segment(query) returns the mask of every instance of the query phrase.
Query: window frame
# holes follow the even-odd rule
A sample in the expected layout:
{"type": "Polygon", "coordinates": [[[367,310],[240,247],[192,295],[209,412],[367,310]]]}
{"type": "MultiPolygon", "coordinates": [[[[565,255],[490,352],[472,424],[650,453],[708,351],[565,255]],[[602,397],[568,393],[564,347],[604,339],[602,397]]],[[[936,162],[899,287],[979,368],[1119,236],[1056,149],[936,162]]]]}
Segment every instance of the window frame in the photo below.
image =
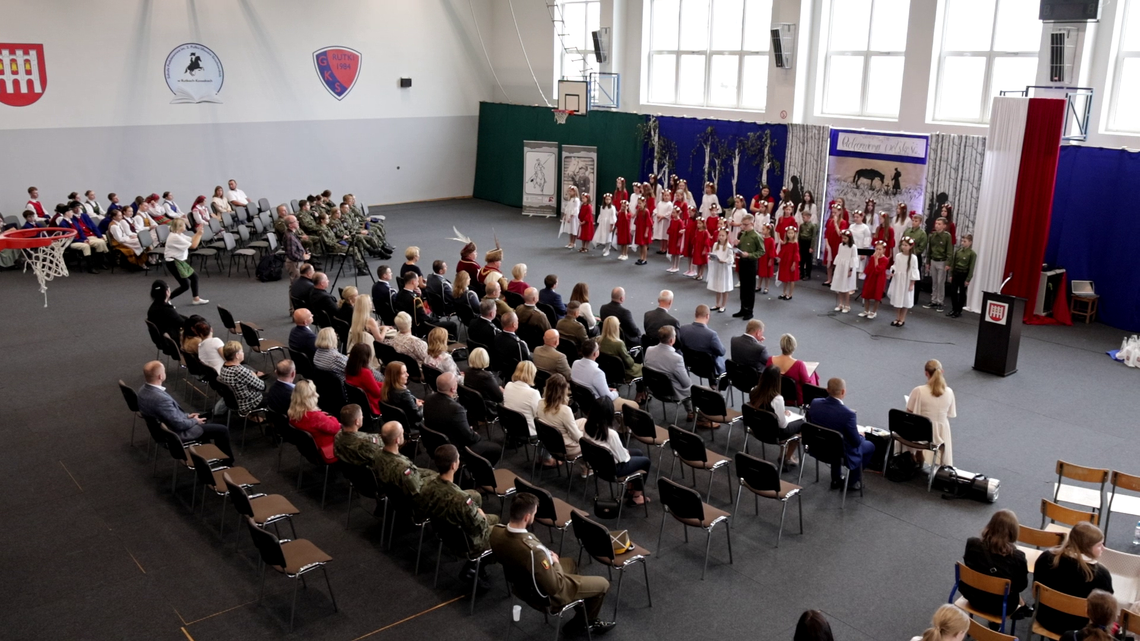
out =
{"type": "Polygon", "coordinates": [[[1122,135],[1140,135],[1140,128],[1133,130],[1116,127],[1116,117],[1121,84],[1123,63],[1128,58],[1140,58],[1140,49],[1127,51],[1123,50],[1124,31],[1128,23],[1128,12],[1134,9],[1140,11],[1140,6],[1133,7],[1135,0],[1125,0],[1119,4],[1116,26],[1114,34],[1112,63],[1109,69],[1112,77],[1108,83],[1110,94],[1108,102],[1107,120],[1103,132],[1122,135]]]}
{"type": "MultiPolygon", "coordinates": [[[[558,60],[558,79],[588,81],[590,78],[581,76],[581,69],[573,68],[573,76],[567,75],[566,71],[567,55],[581,55],[589,63],[590,57],[594,55],[596,60],[596,52],[589,28],[589,4],[598,5],[599,17],[599,29],[600,25],[601,0],[558,0],[557,3],[561,18],[565,22],[565,13],[564,9],[566,5],[583,5],[585,10],[583,15],[584,21],[582,27],[585,33],[586,49],[567,49],[562,47],[562,39],[557,32],[557,24],[553,25],[555,33],[556,56],[558,60]]],[[[599,69],[601,64],[595,62],[599,69]]]]}
{"type": "MultiPolygon", "coordinates": [[[[895,121],[899,120],[902,100],[901,91],[898,111],[894,115],[888,114],[868,113],[867,108],[870,78],[869,69],[870,62],[873,57],[899,57],[903,59],[905,72],[906,47],[905,43],[902,51],[883,51],[871,49],[871,29],[874,23],[875,0],[871,0],[871,12],[868,19],[867,48],[862,50],[831,50],[831,33],[836,24],[833,18],[835,3],[845,0],[828,0],[828,21],[826,37],[820,45],[823,50],[822,63],[823,67],[822,82],[819,94],[820,100],[816,115],[843,118],[860,118],[895,121]],[[854,113],[835,113],[827,111],[832,57],[844,57],[862,56],[862,73],[859,110],[854,113]]],[[[912,8],[908,3],[908,24],[909,22],[909,12],[912,8]]],[[[900,86],[904,80],[900,77],[900,86]]]]}
{"type": "MultiPolygon", "coordinates": [[[[932,77],[934,85],[929,122],[936,123],[975,125],[988,126],[990,119],[989,105],[1002,89],[995,90],[992,85],[994,64],[996,58],[1033,58],[1040,68],[1040,46],[1031,52],[995,51],[994,46],[998,33],[997,20],[1002,2],[1011,0],[995,0],[994,13],[991,25],[988,51],[970,50],[948,50],[945,46],[947,22],[946,17],[947,3],[955,0],[939,0],[937,32],[938,53],[936,70],[932,77]],[[977,119],[944,119],[938,117],[942,91],[942,76],[947,57],[985,58],[985,68],[982,79],[983,89],[977,119]]],[[[1037,39],[1040,45],[1040,32],[1037,39]]]]}
{"type": "Polygon", "coordinates": [[[645,68],[646,83],[643,104],[647,104],[694,108],[765,113],[768,105],[767,97],[768,81],[771,77],[771,56],[770,33],[772,21],[770,4],[768,16],[768,28],[762,41],[767,48],[760,50],[744,49],[747,32],[749,1],[743,0],[740,20],[741,48],[736,50],[713,49],[713,16],[716,0],[709,0],[709,14],[706,27],[708,46],[703,50],[680,49],[681,19],[683,0],[677,1],[678,44],[676,49],[653,49],[653,29],[654,13],[658,5],[657,0],[648,0],[649,10],[647,17],[647,38],[645,68]],[[737,58],[736,106],[710,105],[712,60],[714,56],[733,56],[737,58]],[[699,55],[704,57],[704,85],[700,103],[679,102],[678,95],[682,58],[687,55],[699,55]],[[764,105],[760,107],[743,106],[745,59],[753,56],[762,58],[769,69],[764,88],[764,105]],[[659,55],[674,55],[673,96],[671,101],[655,101],[650,98],[653,93],[652,82],[654,75],[655,58],[659,55]]]}

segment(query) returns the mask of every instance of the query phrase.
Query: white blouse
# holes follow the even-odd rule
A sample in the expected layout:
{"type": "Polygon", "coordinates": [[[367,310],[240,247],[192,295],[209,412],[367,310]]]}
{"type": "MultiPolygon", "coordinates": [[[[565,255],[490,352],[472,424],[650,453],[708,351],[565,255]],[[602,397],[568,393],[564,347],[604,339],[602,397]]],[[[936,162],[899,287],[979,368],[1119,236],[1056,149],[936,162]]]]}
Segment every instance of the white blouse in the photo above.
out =
{"type": "Polygon", "coordinates": [[[606,441],[600,442],[592,438],[589,440],[604,447],[610,451],[613,456],[616,463],[624,463],[629,461],[631,457],[628,451],[623,445],[619,436],[615,430],[609,428],[606,441]]]}
{"type": "Polygon", "coordinates": [[[171,262],[177,260],[186,261],[190,249],[192,244],[192,238],[181,233],[170,233],[165,243],[164,254],[166,262],[171,262]]]}
{"type": "Polygon", "coordinates": [[[590,304],[587,302],[581,302],[579,309],[579,315],[586,320],[587,325],[589,329],[593,329],[597,325],[597,320],[592,311],[590,304]]]}
{"type": "Polygon", "coordinates": [[[531,437],[536,435],[534,419],[538,412],[541,397],[538,391],[521,381],[513,381],[506,384],[503,394],[504,399],[502,405],[523,415],[526,419],[531,437]]]}

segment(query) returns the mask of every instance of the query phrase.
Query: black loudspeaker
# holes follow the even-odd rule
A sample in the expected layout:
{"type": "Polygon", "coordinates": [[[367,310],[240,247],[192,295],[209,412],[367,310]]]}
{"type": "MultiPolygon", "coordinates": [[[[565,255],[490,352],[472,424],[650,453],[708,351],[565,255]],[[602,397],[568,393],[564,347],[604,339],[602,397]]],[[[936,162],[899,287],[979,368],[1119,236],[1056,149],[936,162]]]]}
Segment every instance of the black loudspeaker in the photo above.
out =
{"type": "Polygon", "coordinates": [[[412,78],[400,78],[399,86],[402,88],[410,88],[412,85],[412,78]]]}
{"type": "Polygon", "coordinates": [[[776,68],[785,68],[786,66],[783,48],[783,42],[781,36],[781,30],[778,28],[770,28],[772,53],[774,58],[776,68]]]}
{"type": "Polygon", "coordinates": [[[1099,20],[1100,0],[1041,0],[1039,15],[1040,20],[1048,22],[1090,22],[1099,20]]]}
{"type": "Polygon", "coordinates": [[[594,45],[595,56],[598,63],[606,63],[608,58],[601,36],[601,31],[593,31],[591,33],[594,45]]]}

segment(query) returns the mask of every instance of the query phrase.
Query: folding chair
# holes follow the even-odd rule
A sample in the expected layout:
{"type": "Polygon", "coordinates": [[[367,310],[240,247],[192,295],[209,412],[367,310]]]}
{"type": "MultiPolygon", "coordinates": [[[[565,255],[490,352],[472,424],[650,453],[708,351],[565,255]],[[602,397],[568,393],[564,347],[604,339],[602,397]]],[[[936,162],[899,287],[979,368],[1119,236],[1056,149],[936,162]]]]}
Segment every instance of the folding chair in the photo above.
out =
{"type": "Polygon", "coordinates": [[[731,514],[702,502],[696,490],[681,485],[670,479],[658,479],[659,494],[664,510],[659,533],[658,554],[661,554],[661,542],[666,516],[670,515],[684,526],[685,541],[688,542],[688,527],[696,527],[705,530],[707,535],[705,559],[701,577],[702,582],[706,575],[712,532],[718,524],[724,523],[730,563],[733,564],[730,529],[728,525],[731,514]]]}
{"type": "Polygon", "coordinates": [[[1140,497],[1117,493],[1121,490],[1140,492],[1140,477],[1113,470],[1110,479],[1111,490],[1105,515],[1104,531],[1107,535],[1111,515],[1114,511],[1136,517],[1140,516],[1140,497]]]}
{"type": "Polygon", "coordinates": [[[216,496],[221,496],[223,501],[220,513],[219,537],[224,536],[225,509],[229,493],[228,488],[225,484],[224,474],[229,474],[236,484],[243,488],[248,488],[259,485],[260,481],[255,477],[244,467],[225,467],[211,468],[207,460],[200,455],[197,450],[198,446],[191,446],[186,448],[193,465],[197,480],[203,487],[202,496],[202,511],[205,512],[205,498],[207,490],[214,492],[216,496]]]}
{"type": "Polygon", "coordinates": [[[769,462],[739,451],[735,457],[735,461],[739,485],[734,510],[734,514],[739,512],[739,505],[743,489],[748,488],[754,495],[754,504],[757,515],[760,497],[780,501],[782,506],[779,528],[775,547],[779,548],[788,503],[793,496],[798,501],[800,534],[803,535],[802,488],[798,485],[782,480],[776,466],[769,462]]]}
{"type": "Polygon", "coordinates": [[[972,570],[961,562],[956,562],[955,567],[955,582],[952,588],[948,601],[964,611],[972,617],[976,616],[1000,626],[998,631],[1004,633],[1007,616],[1018,606],[1010,603],[1011,580],[1007,579],[1002,579],[972,570]],[[977,590],[1002,597],[1001,616],[996,616],[974,608],[964,595],[955,600],[954,596],[963,584],[977,590]]]}
{"type": "Polygon", "coordinates": [[[1055,531],[1066,532],[1079,522],[1086,521],[1099,526],[1099,514],[1092,512],[1086,512],[1061,506],[1046,499],[1041,499],[1040,507],[1042,515],[1042,529],[1049,531],[1055,531]],[[1064,525],[1056,525],[1059,523],[1064,525]]]}
{"type": "Polygon", "coordinates": [[[1101,513],[1103,508],[1103,499],[1105,486],[1109,479],[1109,469],[1080,466],[1059,459],[1056,464],[1057,481],[1054,485],[1053,503],[1070,503],[1090,508],[1094,512],[1101,513]],[[1096,488],[1090,488],[1061,483],[1063,479],[1100,485],[1096,488]]]}
{"type": "Polygon", "coordinates": [[[259,354],[265,356],[269,362],[271,367],[276,364],[272,356],[273,352],[283,352],[287,348],[286,344],[275,340],[262,338],[258,327],[248,322],[242,322],[240,325],[241,334],[247,345],[253,353],[259,354]]]}
{"type": "Polygon", "coordinates": [[[616,569],[620,573],[614,597],[614,621],[616,622],[624,571],[634,565],[640,563],[643,569],[649,607],[652,607],[652,603],[647,564],[647,560],[651,553],[648,549],[631,541],[631,548],[620,554],[615,553],[610,532],[601,524],[592,520],[580,511],[574,510],[570,514],[573,530],[580,544],[578,559],[580,567],[582,551],[585,551],[592,558],[606,567],[609,580],[612,584],[612,572],[616,569]]]}
{"type": "Polygon", "coordinates": [[[654,446],[659,452],[657,467],[657,477],[659,480],[663,460],[664,448],[669,442],[669,433],[667,429],[656,425],[652,417],[648,412],[625,404],[622,409],[623,424],[628,431],[630,437],[646,445],[654,446]]]}
{"type": "Polygon", "coordinates": [[[335,612],[339,612],[324,565],[333,559],[306,539],[282,540],[257,525],[254,519],[247,517],[247,525],[263,563],[261,570],[261,583],[258,602],[262,600],[264,589],[265,566],[271,567],[278,572],[294,580],[294,586],[289,624],[290,634],[294,628],[294,624],[298,583],[304,583],[303,575],[319,568],[324,575],[335,612]]]}
{"type": "Polygon", "coordinates": [[[690,467],[693,471],[693,486],[696,487],[696,470],[707,470],[710,475],[705,501],[709,501],[711,497],[711,490],[716,470],[724,468],[728,482],[729,502],[732,503],[730,459],[705,448],[703,439],[697,434],[680,428],[675,425],[671,425],[668,430],[669,434],[669,444],[674,455],[673,464],[671,465],[670,478],[672,478],[678,460],[682,461],[682,479],[684,475],[684,466],[690,467]]]}
{"type": "MultiPolygon", "coordinates": [[[[810,423],[805,423],[801,432],[804,455],[809,455],[816,459],[816,482],[819,483],[819,463],[822,462],[833,467],[839,465],[843,486],[841,509],[845,509],[845,501],[850,480],[850,471],[847,465],[846,451],[843,435],[836,431],[810,423]]],[[[801,463],[799,475],[797,483],[802,486],[802,477],[806,462],[806,457],[801,463]]],[[[860,485],[860,496],[863,497],[863,489],[860,485]]]]}

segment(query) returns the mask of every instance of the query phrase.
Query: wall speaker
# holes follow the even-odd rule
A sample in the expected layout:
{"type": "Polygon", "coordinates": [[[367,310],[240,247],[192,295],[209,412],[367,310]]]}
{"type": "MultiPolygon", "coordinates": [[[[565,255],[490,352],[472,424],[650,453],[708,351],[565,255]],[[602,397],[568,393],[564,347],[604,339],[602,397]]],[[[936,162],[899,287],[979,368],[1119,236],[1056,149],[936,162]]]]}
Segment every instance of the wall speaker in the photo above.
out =
{"type": "Polygon", "coordinates": [[[400,78],[399,85],[402,88],[410,88],[412,85],[412,78],[400,78]]]}
{"type": "Polygon", "coordinates": [[[1088,22],[1099,21],[1100,0],[1041,0],[1039,14],[1039,19],[1048,22],[1088,22]]]}
{"type": "Polygon", "coordinates": [[[793,53],[795,46],[795,23],[781,23],[772,27],[770,31],[771,37],[771,50],[776,68],[791,69],[793,62],[793,53]]]}
{"type": "Polygon", "coordinates": [[[608,62],[609,36],[610,29],[607,26],[598,30],[591,32],[594,46],[594,51],[596,59],[599,64],[608,62]]]}

